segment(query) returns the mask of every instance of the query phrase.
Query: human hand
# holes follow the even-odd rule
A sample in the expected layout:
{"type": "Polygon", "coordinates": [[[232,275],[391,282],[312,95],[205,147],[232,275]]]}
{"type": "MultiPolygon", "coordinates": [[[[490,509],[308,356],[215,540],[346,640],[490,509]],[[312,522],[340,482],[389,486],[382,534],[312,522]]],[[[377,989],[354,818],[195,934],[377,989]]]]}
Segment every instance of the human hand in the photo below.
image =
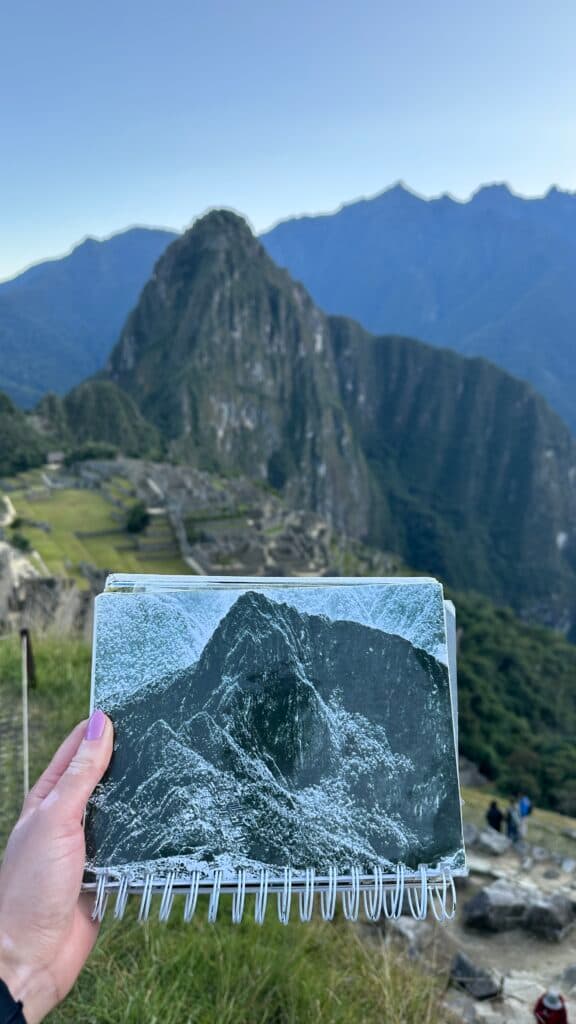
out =
{"type": "Polygon", "coordinates": [[[100,711],[95,711],[89,721],[81,722],[61,745],[48,767],[26,797],[20,817],[9,839],[0,870],[0,977],[8,987],[14,999],[22,1001],[27,1024],[37,1024],[71,989],[96,940],[99,924],[91,919],[92,897],[80,894],[85,856],[85,846],[82,817],[88,799],[107,768],[113,751],[113,723],[100,711]]]}

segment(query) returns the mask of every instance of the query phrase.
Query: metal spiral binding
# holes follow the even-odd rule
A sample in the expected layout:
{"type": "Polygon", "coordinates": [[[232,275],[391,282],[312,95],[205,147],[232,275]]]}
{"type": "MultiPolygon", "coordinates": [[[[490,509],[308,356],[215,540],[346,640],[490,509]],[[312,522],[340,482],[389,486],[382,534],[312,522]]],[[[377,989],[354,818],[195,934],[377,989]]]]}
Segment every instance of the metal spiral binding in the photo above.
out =
{"type": "Polygon", "coordinates": [[[393,889],[383,888],[382,910],[385,917],[395,919],[399,918],[402,912],[405,882],[405,870],[404,865],[398,864],[396,872],[396,882],[393,889]],[[387,899],[390,894],[390,905],[387,899]]]}
{"type": "Polygon", "coordinates": [[[271,869],[262,868],[256,877],[250,877],[246,869],[238,868],[233,879],[225,878],[223,869],[216,869],[210,877],[199,870],[192,870],[185,882],[178,879],[177,870],[171,870],[161,878],[148,871],[139,882],[132,882],[128,874],[119,876],[109,871],[99,873],[96,882],[90,886],[95,896],[92,917],[99,922],[103,919],[110,894],[115,894],[114,919],[123,918],[131,891],[140,894],[138,920],[144,922],[149,920],[153,896],[159,894],[158,920],[167,922],[172,911],[176,894],[184,894],[183,921],[190,922],[195,915],[199,894],[208,894],[208,923],[214,923],[217,918],[221,893],[232,894],[232,923],[239,924],[244,917],[247,895],[254,894],[254,921],[261,926],[264,922],[270,893],[276,893],[277,912],[280,922],[287,925],[290,919],[293,896],[298,896],[298,915],[302,922],[309,922],[313,916],[316,894],[320,894],[319,907],[322,919],[329,922],[335,917],[338,893],[340,893],[343,916],[350,921],[357,921],[362,907],[366,918],[374,923],[382,917],[396,919],[409,912],[416,920],[424,920],[430,911],[438,923],[453,919],[456,911],[456,891],[452,871],[441,866],[432,875],[423,864],[415,871],[408,871],[403,864],[397,864],[394,876],[386,875],[379,865],[373,866],[372,877],[361,875],[358,866],[351,867],[349,875],[339,876],[336,866],[330,865],[327,875],[319,877],[313,867],[295,874],[291,866],[286,866],[280,877],[272,875],[271,869]]]}
{"type": "Polygon", "coordinates": [[[266,911],[269,885],[269,869],[263,868],[260,874],[260,882],[259,887],[256,893],[255,908],[255,920],[258,925],[263,925],[266,911]]]}
{"type": "Polygon", "coordinates": [[[330,866],[328,876],[328,887],[327,891],[322,890],[320,896],[320,905],[322,918],[326,921],[331,921],[334,916],[336,906],[337,884],[337,871],[334,866],[330,866]]]}
{"type": "Polygon", "coordinates": [[[284,868],[284,879],[282,891],[278,893],[277,899],[278,905],[278,918],[282,924],[287,925],[289,920],[291,906],[292,884],[292,868],[288,866],[284,868]]]}
{"type": "Polygon", "coordinates": [[[437,883],[429,887],[429,901],[434,917],[441,923],[447,920],[452,920],[456,912],[456,891],[453,875],[448,871],[444,871],[442,877],[442,896],[440,896],[439,887],[437,883]],[[450,894],[451,903],[449,911],[447,907],[447,901],[448,891],[450,894]]]}
{"type": "Polygon", "coordinates": [[[176,871],[170,871],[167,876],[164,887],[159,912],[159,918],[160,922],[166,922],[169,918],[172,907],[174,896],[174,892],[173,892],[176,875],[176,871]]]}
{"type": "Polygon", "coordinates": [[[124,876],[120,881],[117,892],[114,913],[114,919],[121,919],[124,915],[125,910],[128,898],[128,885],[129,881],[128,876],[124,876]]]}
{"type": "Polygon", "coordinates": [[[138,919],[140,922],[148,920],[153,889],[154,879],[154,875],[151,873],[147,873],[145,879],[141,897],[138,919]]]}
{"type": "Polygon", "coordinates": [[[314,904],[314,891],[315,871],[314,867],[306,869],[305,887],[304,891],[299,893],[299,914],[302,922],[307,922],[311,920],[314,904]]]}
{"type": "Polygon", "coordinates": [[[372,890],[364,890],[363,895],[363,902],[365,915],[369,921],[375,922],[379,920],[382,913],[383,891],[383,873],[380,865],[374,866],[374,884],[372,890]]]}
{"type": "Polygon", "coordinates": [[[427,914],[428,898],[428,882],[425,865],[420,866],[420,894],[418,895],[416,887],[411,886],[407,888],[408,904],[413,917],[418,920],[424,920],[427,914]]]}
{"type": "Polygon", "coordinates": [[[239,869],[237,873],[237,888],[233,895],[232,912],[232,923],[239,924],[242,920],[245,902],[246,882],[246,874],[245,869],[239,869]]]}
{"type": "Polygon", "coordinates": [[[214,877],[209,901],[208,912],[208,923],[215,923],[217,916],[221,887],[223,873],[221,869],[217,869],[214,873],[214,877]]]}
{"type": "Polygon", "coordinates": [[[92,913],[92,918],[98,921],[102,921],[106,907],[108,898],[107,888],[106,888],[108,879],[106,873],[103,873],[99,876],[97,885],[94,905],[92,913]]]}
{"type": "Polygon", "coordinates": [[[358,867],[353,867],[351,873],[351,879],[350,888],[342,891],[342,906],[344,915],[347,920],[356,921],[358,917],[360,906],[360,875],[358,867]]]}
{"type": "Polygon", "coordinates": [[[183,919],[187,924],[191,921],[196,909],[201,875],[199,871],[192,871],[189,887],[186,896],[183,919]]]}

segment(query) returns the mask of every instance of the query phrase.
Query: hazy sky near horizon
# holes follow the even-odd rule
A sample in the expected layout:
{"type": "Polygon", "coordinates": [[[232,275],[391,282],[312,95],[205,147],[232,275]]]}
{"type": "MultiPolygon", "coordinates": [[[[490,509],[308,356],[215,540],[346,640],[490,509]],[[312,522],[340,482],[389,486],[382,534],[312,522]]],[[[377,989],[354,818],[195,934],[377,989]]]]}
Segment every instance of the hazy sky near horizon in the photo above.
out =
{"type": "Polygon", "coordinates": [[[387,2],[335,0],[243,0],[163,0],[102,0],[97,4],[80,4],[75,0],[23,0],[3,6],[0,42],[0,280],[34,261],[62,254],[85,235],[105,236],[135,223],[182,228],[210,206],[225,205],[243,212],[258,231],[292,214],[328,211],[359,196],[377,193],[399,178],[425,196],[447,191],[464,199],[482,183],[504,179],[520,194],[542,194],[552,184],[576,190],[576,3],[535,0],[490,0],[470,6],[458,0],[387,2]]]}

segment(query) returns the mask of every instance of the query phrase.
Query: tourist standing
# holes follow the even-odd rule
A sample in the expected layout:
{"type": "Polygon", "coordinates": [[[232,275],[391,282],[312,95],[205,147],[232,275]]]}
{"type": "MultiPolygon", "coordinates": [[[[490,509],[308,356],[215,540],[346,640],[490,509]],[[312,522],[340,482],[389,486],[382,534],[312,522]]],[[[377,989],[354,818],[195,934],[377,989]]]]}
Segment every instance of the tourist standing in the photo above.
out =
{"type": "Polygon", "coordinates": [[[517,842],[520,837],[520,826],[521,820],[517,802],[515,798],[511,796],[506,815],[506,824],[507,836],[513,843],[517,842]]]}
{"type": "Polygon", "coordinates": [[[498,832],[501,832],[504,816],[496,801],[493,799],[486,814],[487,823],[498,832]]]}
{"type": "Polygon", "coordinates": [[[523,839],[525,838],[527,833],[528,818],[532,811],[533,807],[531,799],[527,794],[522,794],[518,802],[518,808],[520,819],[520,833],[523,839]]]}
{"type": "Polygon", "coordinates": [[[568,1024],[568,1020],[566,1008],[564,1000],[562,996],[557,990],[549,989],[538,1000],[534,1008],[534,1016],[538,1024],[568,1024]]]}

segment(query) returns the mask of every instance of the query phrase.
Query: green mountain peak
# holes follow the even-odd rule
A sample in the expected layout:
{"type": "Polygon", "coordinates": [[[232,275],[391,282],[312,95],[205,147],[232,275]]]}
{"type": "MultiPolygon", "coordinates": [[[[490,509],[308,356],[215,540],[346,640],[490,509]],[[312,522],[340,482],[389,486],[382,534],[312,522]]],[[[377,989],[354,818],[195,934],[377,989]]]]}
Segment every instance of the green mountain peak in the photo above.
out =
{"type": "Polygon", "coordinates": [[[275,265],[240,217],[227,211],[212,211],[169,247],[157,266],[110,357],[107,375],[133,398],[143,414],[168,440],[173,456],[205,469],[226,474],[243,473],[275,487],[294,505],[311,509],[341,531],[387,550],[398,551],[409,565],[440,576],[461,590],[475,589],[516,607],[524,615],[570,631],[576,620],[576,444],[564,424],[530,387],[481,359],[470,359],[405,338],[373,336],[353,321],[324,315],[301,286],[275,265]]]}

